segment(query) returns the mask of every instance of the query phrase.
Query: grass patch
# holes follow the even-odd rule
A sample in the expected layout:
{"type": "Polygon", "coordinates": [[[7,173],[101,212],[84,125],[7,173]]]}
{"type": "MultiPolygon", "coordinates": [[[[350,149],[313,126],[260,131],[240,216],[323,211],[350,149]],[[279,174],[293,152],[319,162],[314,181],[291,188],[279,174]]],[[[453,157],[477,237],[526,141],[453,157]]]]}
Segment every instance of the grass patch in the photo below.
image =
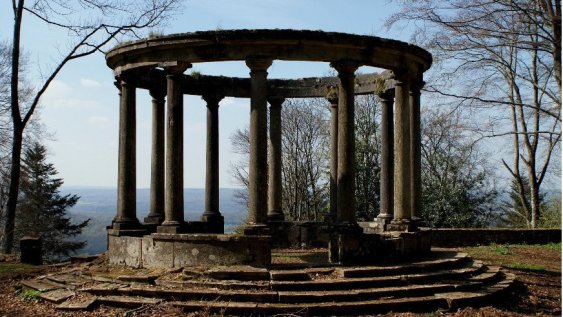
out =
{"type": "Polygon", "coordinates": [[[28,264],[24,264],[15,262],[0,262],[0,274],[3,273],[19,273],[32,272],[37,270],[41,268],[41,266],[37,266],[28,264]]]}
{"type": "Polygon", "coordinates": [[[515,262],[511,262],[504,265],[508,268],[521,270],[536,271],[546,271],[547,269],[545,266],[536,264],[528,263],[515,262]]]}
{"type": "Polygon", "coordinates": [[[562,246],[561,242],[557,243],[551,243],[540,245],[538,245],[538,247],[547,249],[549,250],[560,251],[562,250],[562,246]]]}
{"type": "Polygon", "coordinates": [[[41,292],[36,290],[24,290],[20,295],[23,300],[26,301],[38,302],[41,298],[40,299],[41,292]]]}
{"type": "Polygon", "coordinates": [[[507,255],[511,255],[512,253],[510,250],[508,245],[499,245],[493,244],[489,247],[493,250],[492,251],[500,255],[506,256],[507,255]]]}

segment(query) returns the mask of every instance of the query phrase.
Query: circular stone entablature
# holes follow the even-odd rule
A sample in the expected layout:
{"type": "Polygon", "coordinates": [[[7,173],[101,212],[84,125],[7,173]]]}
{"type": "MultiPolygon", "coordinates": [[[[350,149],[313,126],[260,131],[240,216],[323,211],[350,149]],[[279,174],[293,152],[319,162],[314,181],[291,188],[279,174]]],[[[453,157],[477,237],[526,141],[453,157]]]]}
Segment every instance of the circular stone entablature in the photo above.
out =
{"type": "MultiPolygon", "coordinates": [[[[339,63],[343,62],[385,69],[416,79],[421,78],[423,72],[429,68],[432,62],[431,54],[420,47],[399,41],[370,36],[318,31],[284,30],[228,30],[195,32],[153,37],[120,45],[109,51],[106,56],[107,64],[118,75],[132,72],[139,76],[150,73],[157,78],[163,76],[157,68],[182,64],[187,65],[196,63],[230,61],[243,61],[255,58],[289,61],[302,61],[339,63]]],[[[324,83],[332,83],[335,79],[330,80],[326,77],[303,79],[291,81],[285,80],[271,80],[270,88],[283,86],[287,89],[310,87],[320,86],[324,83]]],[[[224,94],[235,97],[248,97],[244,92],[245,79],[212,76],[207,78],[200,78],[199,83],[231,84],[235,92],[224,94]]],[[[302,97],[313,96],[309,93],[297,92],[286,97],[302,97]]],[[[144,80],[144,84],[139,83],[139,87],[144,88],[154,85],[144,80]]],[[[151,80],[159,86],[165,85],[162,77],[161,80],[151,80]]],[[[195,93],[188,90],[184,93],[201,95],[201,91],[195,93]]],[[[390,78],[389,74],[382,77],[390,78]]],[[[372,73],[373,78],[378,77],[372,73]]]]}

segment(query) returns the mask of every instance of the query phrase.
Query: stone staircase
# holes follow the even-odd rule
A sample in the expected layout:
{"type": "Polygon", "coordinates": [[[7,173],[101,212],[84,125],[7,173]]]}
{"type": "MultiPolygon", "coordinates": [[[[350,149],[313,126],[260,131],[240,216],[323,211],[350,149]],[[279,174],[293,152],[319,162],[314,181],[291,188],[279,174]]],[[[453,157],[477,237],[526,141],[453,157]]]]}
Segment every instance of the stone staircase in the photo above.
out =
{"type": "Polygon", "coordinates": [[[484,305],[507,290],[514,281],[514,275],[496,267],[483,265],[481,261],[472,259],[465,254],[440,249],[427,259],[390,265],[346,267],[323,265],[315,267],[304,265],[276,265],[269,269],[242,266],[216,267],[209,269],[187,268],[181,271],[152,274],[126,275],[109,278],[79,270],[41,277],[21,282],[23,287],[42,291],[42,297],[46,300],[59,303],[59,309],[87,309],[97,304],[128,306],[154,305],[163,302],[179,307],[186,311],[205,311],[235,315],[273,315],[286,313],[308,315],[349,315],[385,313],[391,311],[428,311],[456,309],[460,307],[484,305]]]}

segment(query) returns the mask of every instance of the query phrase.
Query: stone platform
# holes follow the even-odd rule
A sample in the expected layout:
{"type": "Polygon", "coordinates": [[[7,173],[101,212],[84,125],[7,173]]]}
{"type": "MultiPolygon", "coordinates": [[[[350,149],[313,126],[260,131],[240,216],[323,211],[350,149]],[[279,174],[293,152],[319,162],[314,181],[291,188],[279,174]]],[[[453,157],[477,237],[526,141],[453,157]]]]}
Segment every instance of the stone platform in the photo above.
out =
{"type": "MultiPolygon", "coordinates": [[[[61,310],[95,309],[97,305],[136,307],[164,304],[180,308],[186,312],[219,313],[223,315],[345,315],[378,314],[387,312],[453,310],[466,306],[479,306],[489,304],[507,291],[514,281],[514,276],[497,267],[484,265],[481,261],[472,259],[464,253],[441,249],[435,249],[423,259],[412,261],[366,266],[336,266],[321,262],[316,262],[303,251],[275,250],[274,266],[268,269],[249,266],[190,267],[175,269],[136,269],[112,266],[102,262],[71,265],[60,272],[21,282],[22,287],[41,291],[43,300],[58,303],[61,310]],[[298,258],[303,261],[286,263],[285,258],[298,258]]],[[[328,251],[317,249],[312,253],[320,253],[328,251]]]]}
{"type": "Polygon", "coordinates": [[[175,268],[189,266],[240,265],[251,265],[259,267],[265,267],[271,264],[270,236],[252,236],[217,234],[180,234],[154,233],[140,237],[122,236],[110,229],[108,233],[108,258],[110,264],[126,266],[136,268],[175,268]]]}

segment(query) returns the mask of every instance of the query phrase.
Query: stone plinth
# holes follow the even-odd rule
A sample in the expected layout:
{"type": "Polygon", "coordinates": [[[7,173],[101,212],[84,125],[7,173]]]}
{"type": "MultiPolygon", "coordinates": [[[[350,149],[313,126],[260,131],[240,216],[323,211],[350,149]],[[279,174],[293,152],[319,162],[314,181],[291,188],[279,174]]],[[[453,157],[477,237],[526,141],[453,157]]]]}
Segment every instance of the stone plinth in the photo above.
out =
{"type": "Polygon", "coordinates": [[[31,237],[27,236],[20,239],[20,247],[21,257],[20,262],[23,263],[37,265],[42,265],[42,243],[41,238],[35,237],[31,237]]]}
{"type": "Polygon", "coordinates": [[[176,268],[188,266],[235,265],[250,265],[260,267],[265,267],[271,264],[271,257],[270,236],[240,236],[220,234],[177,234],[155,233],[141,237],[117,236],[110,230],[108,234],[108,256],[110,264],[127,266],[137,268],[176,268]]]}
{"type": "Polygon", "coordinates": [[[334,235],[329,244],[329,256],[331,262],[346,265],[352,265],[373,264],[395,260],[411,259],[421,257],[429,253],[431,248],[432,232],[430,229],[420,229],[419,231],[413,232],[391,232],[368,234],[361,232],[359,233],[352,231],[338,233],[334,235]]]}

